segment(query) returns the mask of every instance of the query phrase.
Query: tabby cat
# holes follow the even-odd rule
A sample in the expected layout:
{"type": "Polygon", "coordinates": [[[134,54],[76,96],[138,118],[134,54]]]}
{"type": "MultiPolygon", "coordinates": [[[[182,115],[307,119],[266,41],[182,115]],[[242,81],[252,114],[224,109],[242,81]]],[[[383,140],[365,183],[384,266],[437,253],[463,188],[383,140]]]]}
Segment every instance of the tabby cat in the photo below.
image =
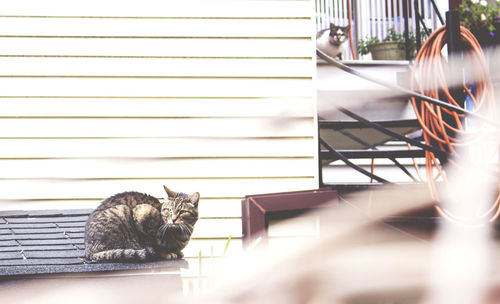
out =
{"type": "Polygon", "coordinates": [[[198,192],[191,195],[172,191],[164,186],[168,199],[163,203],[149,195],[137,192],[125,192],[114,195],[106,199],[90,214],[86,224],[85,239],[85,254],[87,258],[96,261],[127,260],[148,260],[160,258],[169,259],[183,258],[181,250],[185,247],[190,239],[195,224],[198,219],[198,204],[200,196],[198,192]]]}
{"type": "Polygon", "coordinates": [[[349,34],[350,26],[337,26],[330,22],[330,28],[322,30],[316,34],[316,46],[322,51],[331,57],[342,61],[342,53],[346,50],[347,46],[347,41],[349,34]]]}

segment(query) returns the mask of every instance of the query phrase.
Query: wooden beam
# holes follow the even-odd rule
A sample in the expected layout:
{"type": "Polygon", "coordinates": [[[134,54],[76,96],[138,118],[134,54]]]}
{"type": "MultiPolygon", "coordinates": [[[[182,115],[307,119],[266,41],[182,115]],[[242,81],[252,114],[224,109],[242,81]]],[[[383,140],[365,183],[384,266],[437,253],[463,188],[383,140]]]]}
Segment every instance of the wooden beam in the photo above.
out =
{"type": "Polygon", "coordinates": [[[462,1],[463,0],[449,0],[449,9],[457,9],[458,7],[462,1]]]}

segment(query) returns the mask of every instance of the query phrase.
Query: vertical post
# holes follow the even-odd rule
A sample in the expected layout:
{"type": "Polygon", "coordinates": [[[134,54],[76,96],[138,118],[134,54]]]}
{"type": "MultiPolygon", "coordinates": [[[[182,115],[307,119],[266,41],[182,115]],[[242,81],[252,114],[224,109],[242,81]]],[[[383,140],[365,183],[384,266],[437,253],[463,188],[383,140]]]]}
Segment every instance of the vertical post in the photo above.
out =
{"type": "Polygon", "coordinates": [[[355,56],[356,57],[352,59],[359,59],[360,56],[357,51],[358,49],[358,41],[357,37],[358,37],[362,36],[360,34],[362,30],[361,27],[358,16],[359,14],[359,5],[358,0],[351,2],[351,20],[352,24],[351,25],[351,41],[353,44],[355,56]]]}
{"type": "MultiPolygon", "coordinates": [[[[449,71],[450,75],[453,75],[453,79],[463,79],[462,50],[463,52],[460,29],[460,19],[458,11],[454,9],[451,9],[446,14],[447,45],[448,55],[449,71]]],[[[460,84],[453,84],[452,88],[450,92],[453,97],[461,107],[464,107],[465,97],[463,90],[463,84],[459,83],[460,84]]]]}
{"type": "Polygon", "coordinates": [[[448,49],[448,55],[455,54],[461,52],[462,46],[461,48],[460,27],[460,20],[458,11],[453,9],[454,10],[449,10],[446,14],[447,41],[448,49]]]}
{"type": "Polygon", "coordinates": [[[449,7],[450,11],[452,9],[457,9],[459,6],[461,2],[461,0],[449,0],[449,7]]]}
{"type": "Polygon", "coordinates": [[[383,35],[386,35],[388,31],[388,14],[386,14],[387,10],[386,3],[386,1],[382,1],[380,4],[380,7],[379,14],[378,18],[382,24],[382,31],[383,35]]]}
{"type": "Polygon", "coordinates": [[[324,187],[323,176],[323,166],[321,154],[322,146],[320,138],[320,127],[319,116],[318,119],[318,188],[322,188],[324,187]]]}
{"type": "Polygon", "coordinates": [[[439,20],[441,25],[444,25],[444,21],[440,13],[439,9],[434,0],[430,0],[434,11],[437,16],[439,20]]]}
{"type": "Polygon", "coordinates": [[[404,30],[405,46],[405,54],[406,60],[410,60],[409,40],[409,22],[408,5],[408,1],[404,0],[403,3],[403,12],[404,24],[405,32],[404,30]]]}
{"type": "Polygon", "coordinates": [[[414,15],[415,21],[415,30],[416,46],[416,50],[419,50],[421,46],[421,35],[420,22],[423,17],[420,13],[419,4],[419,0],[414,0],[414,5],[415,17],[414,15]]]}
{"type": "Polygon", "coordinates": [[[394,23],[395,23],[393,11],[393,0],[389,0],[388,2],[387,0],[387,12],[388,24],[388,28],[392,28],[395,29],[394,23]]]}

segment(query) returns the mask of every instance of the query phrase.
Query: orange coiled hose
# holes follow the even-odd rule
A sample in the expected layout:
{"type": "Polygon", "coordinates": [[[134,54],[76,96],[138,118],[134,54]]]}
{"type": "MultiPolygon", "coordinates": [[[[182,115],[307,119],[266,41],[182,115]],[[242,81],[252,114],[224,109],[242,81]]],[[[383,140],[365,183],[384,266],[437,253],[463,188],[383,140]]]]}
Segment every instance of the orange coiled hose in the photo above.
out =
{"type": "Polygon", "coordinates": [[[347,3],[347,12],[349,29],[349,33],[348,38],[349,36],[349,41],[351,53],[353,60],[357,59],[356,56],[354,49],[353,41],[352,36],[352,17],[351,12],[352,14],[351,5],[351,0],[348,0],[347,3]]]}
{"type": "MultiPolygon", "coordinates": [[[[458,165],[453,159],[461,159],[457,147],[465,147],[485,134],[484,127],[475,122],[474,128],[465,128],[464,123],[465,115],[436,106],[428,102],[415,100],[413,96],[411,101],[418,120],[422,127],[424,140],[427,145],[434,145],[447,152],[453,157],[447,160],[450,165],[458,165]]],[[[447,40],[445,25],[432,33],[419,51],[414,62],[411,80],[411,89],[427,96],[445,101],[457,107],[463,107],[454,98],[448,86],[450,63],[443,57],[442,52],[447,40]]],[[[491,117],[496,117],[496,113],[493,87],[487,63],[483,52],[478,42],[472,33],[462,26],[460,32],[462,42],[464,46],[464,60],[474,69],[473,74],[483,76],[474,80],[475,88],[475,96],[470,89],[470,82],[463,85],[464,92],[469,96],[473,103],[475,112],[480,112],[491,117]]],[[[438,206],[435,207],[439,214],[448,219],[462,223],[473,223],[479,218],[487,218],[493,222],[500,214],[500,195],[498,195],[494,203],[486,210],[482,210],[472,217],[467,217],[454,215],[438,206]]],[[[436,170],[446,183],[446,176],[440,163],[434,153],[426,151],[425,155],[426,163],[427,182],[432,198],[439,203],[439,199],[434,174],[436,170]]],[[[452,86],[456,87],[456,81],[463,83],[462,79],[452,79],[452,86]]]]}

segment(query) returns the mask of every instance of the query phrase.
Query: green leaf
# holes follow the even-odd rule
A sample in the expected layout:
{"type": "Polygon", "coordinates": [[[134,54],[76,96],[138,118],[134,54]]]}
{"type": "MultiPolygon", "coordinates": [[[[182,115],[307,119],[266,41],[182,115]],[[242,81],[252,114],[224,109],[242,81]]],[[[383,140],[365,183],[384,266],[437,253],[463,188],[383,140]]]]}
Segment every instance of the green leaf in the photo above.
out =
{"type": "Polygon", "coordinates": [[[226,254],[230,243],[232,238],[232,236],[231,234],[228,238],[226,245],[224,249],[222,257],[223,255],[223,258],[226,254]]]}

